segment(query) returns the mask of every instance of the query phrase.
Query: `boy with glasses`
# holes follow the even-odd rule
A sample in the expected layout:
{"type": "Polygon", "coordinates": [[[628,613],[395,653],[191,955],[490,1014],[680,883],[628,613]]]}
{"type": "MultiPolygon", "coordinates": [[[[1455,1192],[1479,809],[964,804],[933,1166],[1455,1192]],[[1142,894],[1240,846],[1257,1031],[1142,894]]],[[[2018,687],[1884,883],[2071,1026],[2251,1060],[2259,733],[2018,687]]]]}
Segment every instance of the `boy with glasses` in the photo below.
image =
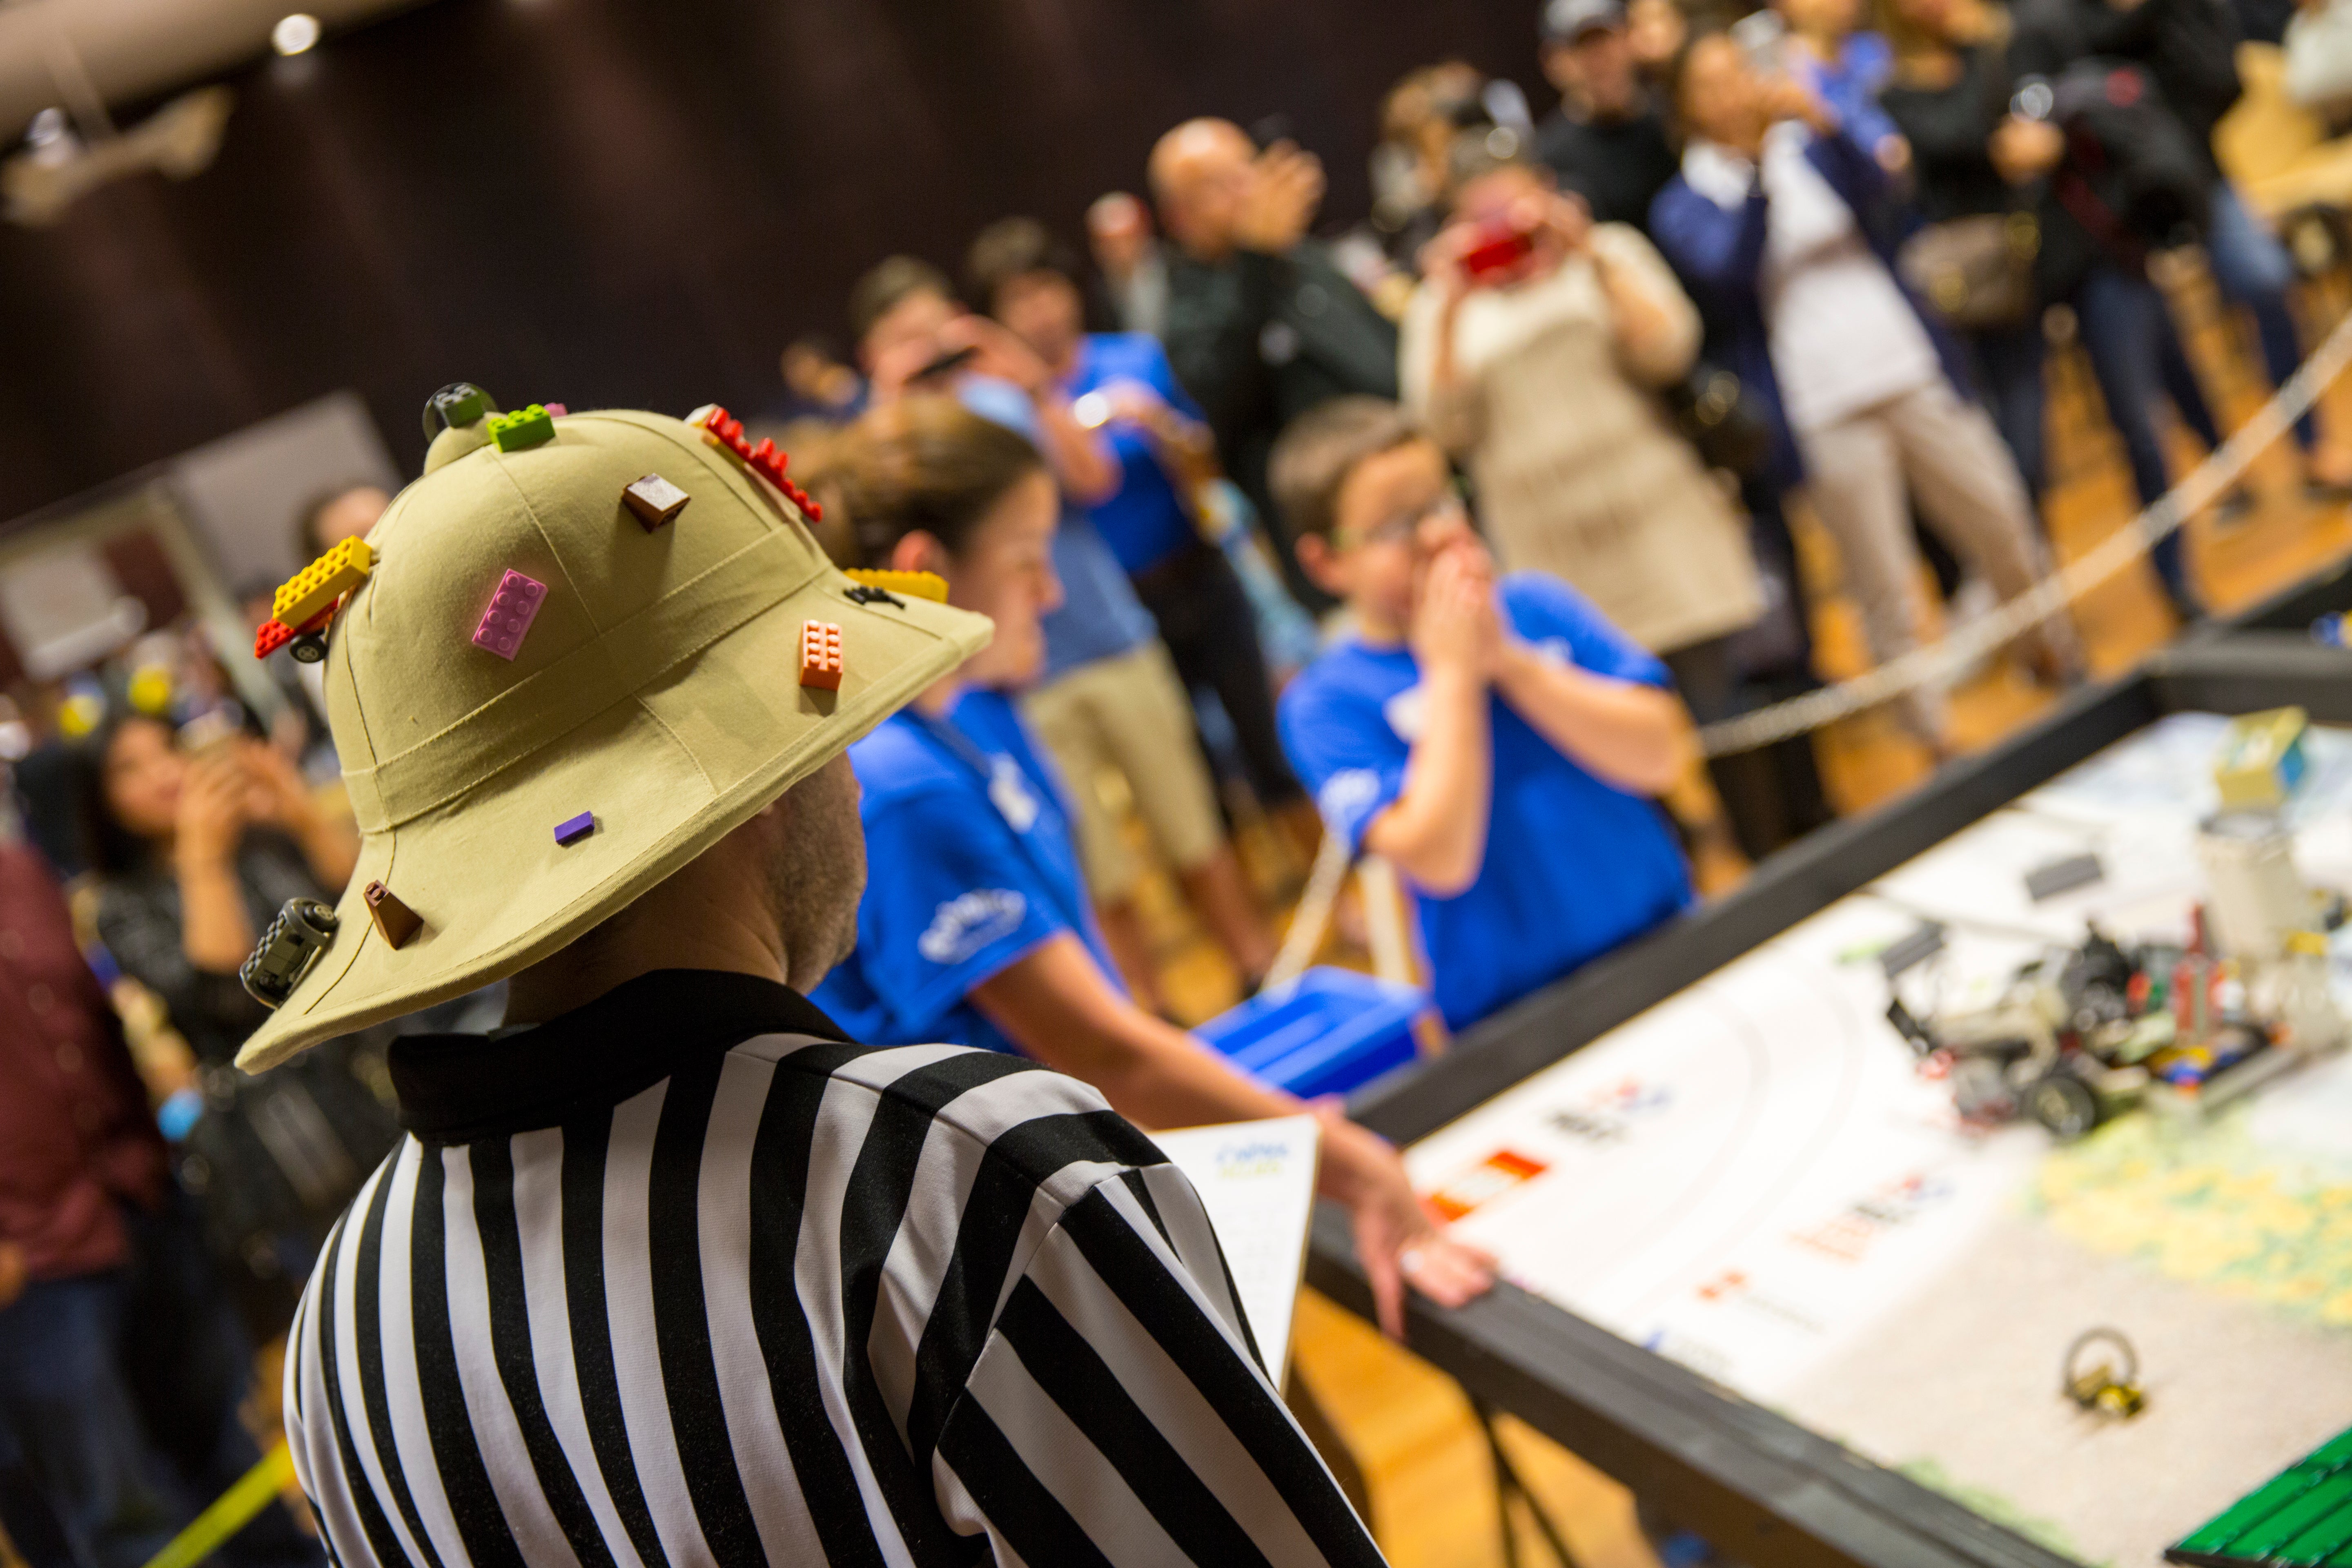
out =
{"type": "Polygon", "coordinates": [[[1269,476],[1306,572],[1347,604],[1354,626],[1286,689],[1279,710],[1286,748],[1332,830],[1394,864],[1413,893],[1437,1002],[1449,1027],[1458,1031],[1675,915],[1692,900],[1687,870],[1664,818],[1649,799],[1676,779],[1686,759],[1687,726],[1665,669],[1564,583],[1537,573],[1496,578],[1438,448],[1391,403],[1349,397],[1302,416],[1276,445],[1269,476]]]}

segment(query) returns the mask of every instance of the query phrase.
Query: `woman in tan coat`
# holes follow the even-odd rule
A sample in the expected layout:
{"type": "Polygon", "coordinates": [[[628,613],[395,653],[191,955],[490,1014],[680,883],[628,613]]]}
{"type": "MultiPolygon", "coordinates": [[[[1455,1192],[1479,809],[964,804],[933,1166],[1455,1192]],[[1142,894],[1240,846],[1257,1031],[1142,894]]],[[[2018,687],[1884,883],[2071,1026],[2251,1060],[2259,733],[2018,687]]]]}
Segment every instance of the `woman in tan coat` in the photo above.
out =
{"type": "Polygon", "coordinates": [[[1673,670],[1685,700],[1703,722],[1728,710],[1735,679],[1727,642],[1765,608],[1742,514],[1666,416],[1655,392],[1688,372],[1702,331],[1695,309],[1649,241],[1628,225],[1592,225],[1580,199],[1556,192],[1546,174],[1522,163],[1488,161],[1459,186],[1454,223],[1432,242],[1402,331],[1403,398],[1432,435],[1468,468],[1493,548],[1506,570],[1543,569],[1570,582],[1673,670]]]}

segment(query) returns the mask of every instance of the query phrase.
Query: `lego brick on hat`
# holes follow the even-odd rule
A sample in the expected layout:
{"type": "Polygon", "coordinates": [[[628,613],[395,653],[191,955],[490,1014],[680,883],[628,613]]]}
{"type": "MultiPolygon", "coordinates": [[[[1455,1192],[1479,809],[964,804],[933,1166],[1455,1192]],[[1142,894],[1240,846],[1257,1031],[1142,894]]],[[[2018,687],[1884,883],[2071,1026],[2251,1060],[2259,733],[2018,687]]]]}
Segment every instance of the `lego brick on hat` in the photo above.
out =
{"type": "Polygon", "coordinates": [[[947,603],[948,586],[945,579],[933,573],[858,568],[849,570],[844,574],[860,586],[942,604],[947,603]]]}
{"type": "Polygon", "coordinates": [[[801,636],[801,662],[800,683],[803,687],[838,691],[844,675],[843,632],[840,626],[811,619],[803,622],[801,636]]]}
{"type": "Polygon", "coordinates": [[[389,945],[397,951],[423,929],[424,921],[378,879],[366,885],[363,896],[376,927],[389,945]]]}
{"type": "Polygon", "coordinates": [[[623,501],[649,532],[672,521],[686,506],[690,499],[687,492],[657,473],[647,473],[624,488],[623,501]]]}
{"type": "Polygon", "coordinates": [[[488,429],[491,438],[501,452],[510,452],[541,445],[552,439],[555,434],[551,412],[543,404],[535,404],[511,413],[493,415],[488,420],[488,429]]]}
{"type": "Polygon", "coordinates": [[[557,825],[552,832],[557,845],[567,847],[590,835],[594,830],[595,821],[593,812],[583,812],[557,825]]]}
{"type": "Polygon", "coordinates": [[[546,585],[512,569],[507,569],[472,637],[474,644],[511,661],[545,599],[546,585]]]}
{"type": "Polygon", "coordinates": [[[356,588],[369,577],[374,558],[365,539],[354,538],[342,541],[278,587],[273,598],[272,618],[291,629],[306,629],[305,623],[331,609],[336,599],[356,588]]]}

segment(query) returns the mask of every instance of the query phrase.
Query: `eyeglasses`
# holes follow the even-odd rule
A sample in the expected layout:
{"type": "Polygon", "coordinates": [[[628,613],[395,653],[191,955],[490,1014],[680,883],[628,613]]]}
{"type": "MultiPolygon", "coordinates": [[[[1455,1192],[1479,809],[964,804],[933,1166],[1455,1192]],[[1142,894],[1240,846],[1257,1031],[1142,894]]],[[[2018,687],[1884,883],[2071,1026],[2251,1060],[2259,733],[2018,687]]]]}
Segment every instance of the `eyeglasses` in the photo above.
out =
{"type": "Polygon", "coordinates": [[[1466,505],[1459,492],[1449,487],[1420,507],[1401,510],[1362,531],[1343,534],[1340,542],[1346,548],[1411,542],[1418,532],[1423,523],[1437,516],[1466,516],[1466,505]]]}

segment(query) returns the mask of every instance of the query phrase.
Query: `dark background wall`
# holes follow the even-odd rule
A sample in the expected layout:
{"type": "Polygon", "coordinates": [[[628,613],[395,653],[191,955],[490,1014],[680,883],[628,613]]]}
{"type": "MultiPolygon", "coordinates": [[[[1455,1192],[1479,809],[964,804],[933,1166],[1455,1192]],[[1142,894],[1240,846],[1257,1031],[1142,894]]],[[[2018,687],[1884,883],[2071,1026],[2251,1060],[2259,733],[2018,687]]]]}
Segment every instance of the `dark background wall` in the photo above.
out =
{"type": "Polygon", "coordinates": [[[1533,0],[439,0],[233,79],[239,100],[215,166],[183,185],[147,175],[97,192],[45,232],[0,226],[0,519],[15,516],[345,384],[361,391],[409,472],[422,458],[418,415],[427,393],[452,379],[478,380],[509,405],[536,399],[683,411],[706,400],[754,408],[778,395],[776,353],[798,331],[839,331],[842,300],[863,267],[900,248],[953,266],[975,228],[997,216],[1029,211],[1076,239],[1084,205],[1108,188],[1139,189],[1144,155],[1160,132],[1190,114],[1285,115],[1330,173],[1327,221],[1361,216],[1379,96],[1409,68],[1456,55],[1536,89],[1533,0]]]}

